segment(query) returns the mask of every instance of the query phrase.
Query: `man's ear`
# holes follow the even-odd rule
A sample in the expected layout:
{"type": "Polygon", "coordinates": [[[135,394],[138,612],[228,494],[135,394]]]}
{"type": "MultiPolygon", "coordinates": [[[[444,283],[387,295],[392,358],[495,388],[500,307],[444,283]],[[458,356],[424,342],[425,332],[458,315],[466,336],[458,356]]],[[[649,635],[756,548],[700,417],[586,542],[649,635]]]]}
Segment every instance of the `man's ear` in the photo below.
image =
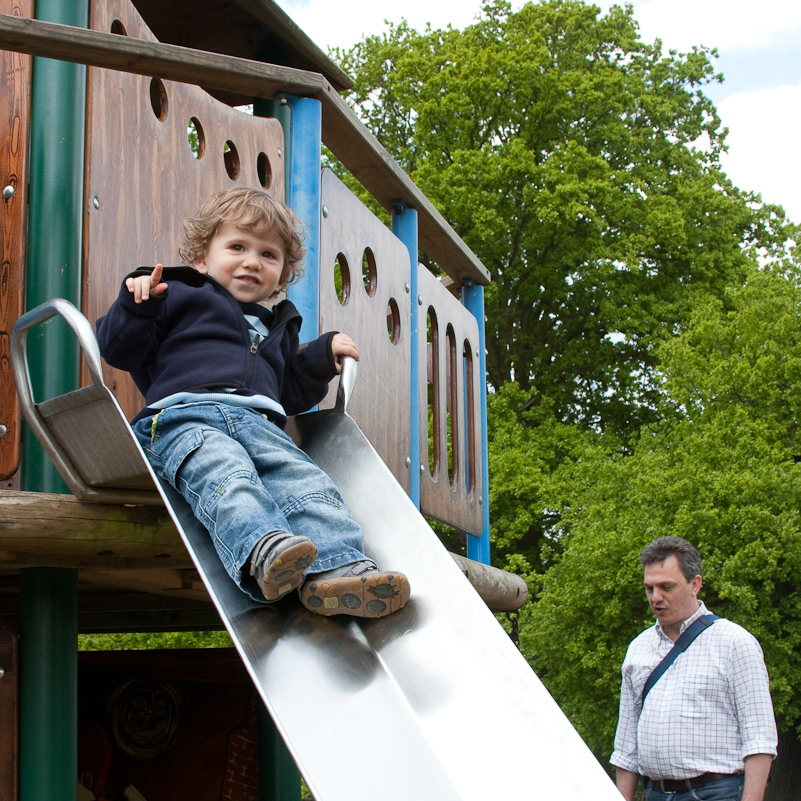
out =
{"type": "Polygon", "coordinates": [[[692,580],[691,585],[695,598],[700,591],[702,584],[702,577],[699,575],[692,580]]]}

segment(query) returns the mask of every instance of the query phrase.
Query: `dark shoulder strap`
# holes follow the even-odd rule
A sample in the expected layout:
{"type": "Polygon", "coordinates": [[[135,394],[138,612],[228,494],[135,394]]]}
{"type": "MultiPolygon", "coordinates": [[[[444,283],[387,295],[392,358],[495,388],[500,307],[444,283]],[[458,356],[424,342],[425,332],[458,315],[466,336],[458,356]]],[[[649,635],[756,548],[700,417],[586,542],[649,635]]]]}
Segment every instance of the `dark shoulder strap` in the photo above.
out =
{"type": "Polygon", "coordinates": [[[645,683],[642,693],[641,700],[643,704],[647,695],[655,684],[673,663],[680,653],[684,652],[699,634],[720,618],[712,614],[708,614],[695,620],[678,638],[671,649],[654,669],[645,683]]]}

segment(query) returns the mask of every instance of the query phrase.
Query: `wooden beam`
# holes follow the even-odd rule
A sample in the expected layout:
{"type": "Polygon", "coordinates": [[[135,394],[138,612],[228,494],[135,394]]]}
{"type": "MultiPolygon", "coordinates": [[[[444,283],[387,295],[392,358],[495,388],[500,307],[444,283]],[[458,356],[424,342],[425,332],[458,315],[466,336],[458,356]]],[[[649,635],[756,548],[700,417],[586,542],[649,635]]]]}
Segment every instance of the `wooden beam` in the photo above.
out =
{"type": "MultiPolygon", "coordinates": [[[[75,567],[82,581],[194,600],[207,600],[208,596],[194,569],[188,553],[166,510],[161,507],[83,503],[68,495],[11,491],[0,491],[0,573],[16,573],[23,567],[44,566],[75,567]]],[[[496,611],[513,611],[521,607],[528,597],[528,588],[521,577],[488,565],[478,563],[456,554],[450,554],[489,608],[496,611]]]]}
{"type": "Polygon", "coordinates": [[[489,272],[474,254],[325,78],[320,74],[187,48],[37,20],[0,14],[0,48],[40,56],[157,77],[223,91],[270,99],[282,93],[314,97],[321,101],[323,112],[323,142],[385,209],[391,210],[395,202],[401,201],[418,212],[419,244],[446,273],[461,285],[468,279],[482,285],[490,282],[489,272]]]}

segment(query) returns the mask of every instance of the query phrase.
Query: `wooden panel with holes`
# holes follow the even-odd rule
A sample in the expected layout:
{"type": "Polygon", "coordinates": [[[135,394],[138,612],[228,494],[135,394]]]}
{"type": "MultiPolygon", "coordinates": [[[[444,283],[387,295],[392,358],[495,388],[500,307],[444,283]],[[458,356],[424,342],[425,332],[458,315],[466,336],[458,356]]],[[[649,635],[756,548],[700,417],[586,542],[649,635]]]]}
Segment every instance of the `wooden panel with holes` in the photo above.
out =
{"type": "MultiPolygon", "coordinates": [[[[0,106],[7,109],[6,121],[0,120],[0,171],[2,214],[2,226],[0,230],[0,355],[0,427],[0,479],[8,479],[17,472],[20,456],[20,412],[10,360],[10,333],[14,323],[24,310],[24,270],[27,215],[27,171],[30,109],[31,57],[15,52],[1,51],[0,58],[3,79],[0,83],[0,106]]],[[[0,13],[21,17],[32,17],[32,0],[0,0],[0,13]]]]}
{"type": "MultiPolygon", "coordinates": [[[[179,264],[178,248],[182,241],[184,219],[197,210],[201,200],[216,192],[237,185],[263,187],[283,200],[284,174],[282,128],[277,120],[254,117],[217,101],[198,87],[115,71],[92,68],[89,72],[85,211],[83,312],[92,323],[105,313],[118,294],[122,277],[140,265],[179,264]]],[[[129,0],[111,0],[92,4],[90,28],[150,40],[156,40],[129,0]]],[[[105,367],[104,377],[130,418],[144,405],[128,374],[105,367]]]]}
{"type": "MultiPolygon", "coordinates": [[[[325,169],[322,178],[322,202],[320,262],[320,331],[338,330],[348,334],[357,342],[361,356],[356,385],[349,412],[403,487],[409,492],[411,486],[409,457],[411,452],[410,415],[411,378],[411,349],[409,277],[410,263],[407,247],[378,219],[374,216],[332,172],[325,169]]],[[[332,407],[337,393],[335,381],[320,408],[332,407]]]]}
{"type": "Polygon", "coordinates": [[[482,533],[481,419],[480,405],[481,381],[478,350],[479,336],[476,318],[422,265],[418,266],[419,319],[420,421],[421,485],[421,510],[448,524],[477,536],[482,533]]]}

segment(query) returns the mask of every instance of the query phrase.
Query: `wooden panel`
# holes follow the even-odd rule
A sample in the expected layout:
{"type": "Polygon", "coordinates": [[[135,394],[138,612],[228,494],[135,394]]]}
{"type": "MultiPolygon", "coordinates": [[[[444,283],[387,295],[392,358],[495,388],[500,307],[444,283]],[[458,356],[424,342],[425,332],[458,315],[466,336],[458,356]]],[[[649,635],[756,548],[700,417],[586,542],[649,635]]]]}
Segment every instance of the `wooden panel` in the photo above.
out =
{"type": "Polygon", "coordinates": [[[420,444],[421,460],[425,466],[421,476],[421,510],[441,521],[478,536],[482,531],[480,435],[481,427],[478,345],[479,341],[477,320],[422,264],[418,269],[418,289],[421,302],[418,306],[420,393],[420,444]]]}
{"type": "Polygon", "coordinates": [[[16,632],[7,624],[0,622],[0,799],[17,799],[18,771],[18,640],[16,632]]]}
{"type": "Polygon", "coordinates": [[[112,36],[36,20],[19,21],[0,15],[0,47],[91,65],[103,65],[142,74],[160,73],[173,79],[201,85],[227,93],[232,92],[271,99],[280,91],[314,97],[322,102],[322,141],[368,191],[389,211],[395,200],[401,200],[418,212],[420,246],[460,286],[466,278],[485,285],[490,279],[489,272],[453,229],[323,76],[313,73],[167,45],[155,46],[150,43],[131,40],[118,48],[112,36]]]}
{"type": "MultiPolygon", "coordinates": [[[[2,198],[2,227],[0,231],[0,248],[2,255],[0,266],[0,425],[5,426],[6,434],[0,438],[0,479],[7,479],[18,470],[20,455],[20,411],[10,361],[10,330],[23,311],[23,301],[27,192],[27,165],[29,136],[31,57],[5,50],[0,55],[2,78],[0,82],[0,107],[7,108],[6,123],[0,122],[0,190],[8,186],[14,187],[14,195],[8,199],[2,198]]],[[[16,16],[30,16],[32,12],[32,0],[0,0],[0,13],[16,16]]]]}
{"type": "MultiPolygon", "coordinates": [[[[203,198],[234,185],[266,186],[277,198],[284,199],[283,132],[277,120],[257,118],[216,101],[198,87],[102,69],[90,69],[87,172],[85,200],[86,222],[83,311],[92,323],[105,312],[117,296],[122,277],[140,265],[179,264],[178,250],[183,234],[182,221],[196,210],[203,198]],[[190,119],[200,123],[203,142],[200,158],[195,158],[187,137],[190,119]],[[234,144],[239,170],[237,177],[230,176],[223,152],[227,142],[234,144]]],[[[129,0],[93,3],[91,27],[105,32],[124,30],[129,38],[154,39],[129,0]]],[[[103,376],[129,417],[141,409],[143,402],[127,374],[106,368],[103,376]]]]}
{"type": "MultiPolygon", "coordinates": [[[[322,180],[322,202],[320,264],[320,331],[338,330],[348,334],[357,342],[361,355],[356,388],[348,411],[406,491],[411,491],[410,468],[405,462],[411,451],[410,425],[411,363],[410,298],[408,290],[410,266],[408,250],[350,191],[331,171],[325,169],[322,180]],[[343,288],[338,296],[336,282],[337,273],[343,278],[343,288]],[[388,324],[393,315],[395,320],[392,340],[388,324]]],[[[320,408],[333,407],[337,385],[333,381],[329,396],[320,408]]]]}

